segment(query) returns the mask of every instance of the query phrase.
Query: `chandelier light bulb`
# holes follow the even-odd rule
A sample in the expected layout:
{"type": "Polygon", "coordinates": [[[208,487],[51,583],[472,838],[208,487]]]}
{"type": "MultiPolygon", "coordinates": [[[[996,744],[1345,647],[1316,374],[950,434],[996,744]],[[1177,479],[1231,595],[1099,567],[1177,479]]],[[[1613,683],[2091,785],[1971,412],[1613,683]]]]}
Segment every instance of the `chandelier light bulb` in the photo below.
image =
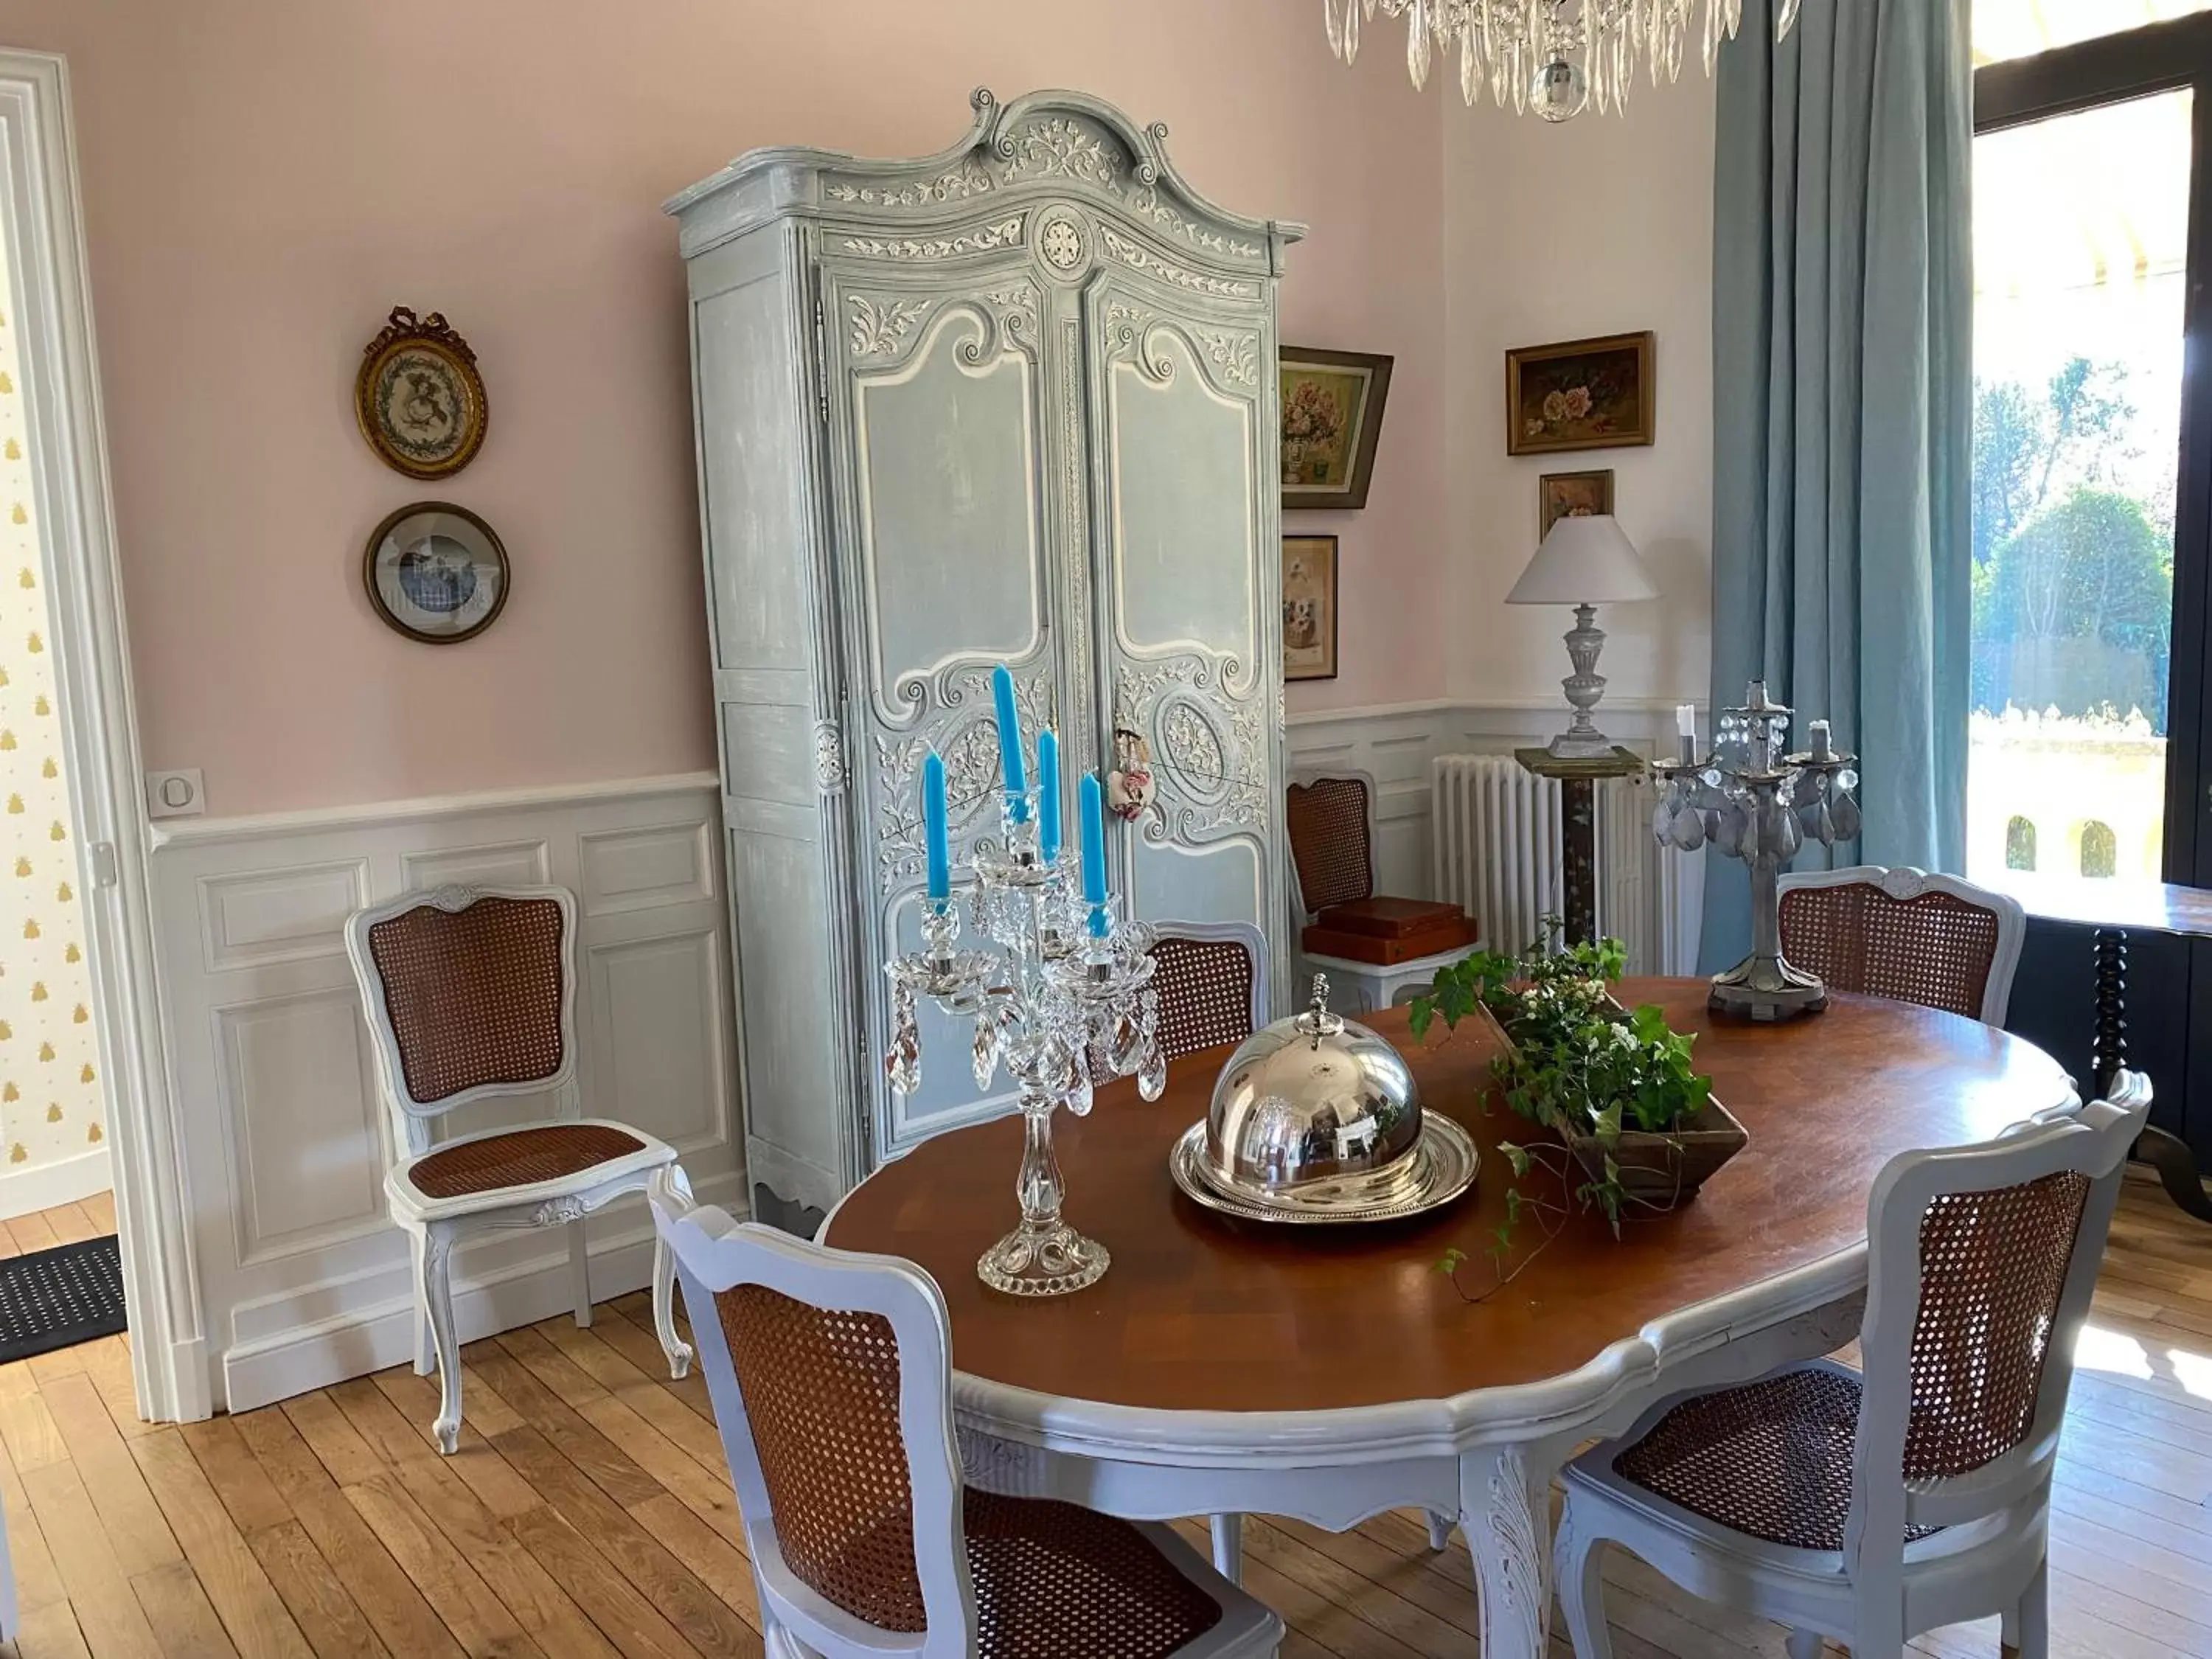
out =
{"type": "Polygon", "coordinates": [[[1555,55],[1536,70],[1529,92],[1529,105],[1543,119],[1554,124],[1565,122],[1580,114],[1589,101],[1589,82],[1582,69],[1562,55],[1555,55]]]}

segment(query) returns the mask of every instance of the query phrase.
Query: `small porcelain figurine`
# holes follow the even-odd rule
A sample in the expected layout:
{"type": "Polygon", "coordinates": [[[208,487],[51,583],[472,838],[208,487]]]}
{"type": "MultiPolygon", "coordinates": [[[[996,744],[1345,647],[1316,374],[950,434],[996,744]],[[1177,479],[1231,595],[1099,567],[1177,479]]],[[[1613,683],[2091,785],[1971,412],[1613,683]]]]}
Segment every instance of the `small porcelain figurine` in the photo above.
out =
{"type": "Polygon", "coordinates": [[[1152,804],[1157,789],[1152,770],[1149,747],[1139,732],[1118,727],[1114,735],[1114,767],[1108,779],[1108,806],[1117,816],[1132,823],[1141,817],[1152,804]]]}

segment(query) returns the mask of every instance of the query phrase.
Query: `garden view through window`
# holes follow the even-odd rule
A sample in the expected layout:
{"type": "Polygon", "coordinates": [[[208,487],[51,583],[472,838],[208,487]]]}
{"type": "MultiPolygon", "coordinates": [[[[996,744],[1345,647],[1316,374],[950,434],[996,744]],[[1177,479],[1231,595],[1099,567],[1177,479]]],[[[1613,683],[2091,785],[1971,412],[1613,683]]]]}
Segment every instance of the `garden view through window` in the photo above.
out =
{"type": "Polygon", "coordinates": [[[2191,93],[2185,88],[1981,135],[1974,146],[1975,350],[1972,696],[1967,873],[1986,878],[2008,869],[2095,878],[2161,878],[2169,672],[2191,166],[2191,93]]]}

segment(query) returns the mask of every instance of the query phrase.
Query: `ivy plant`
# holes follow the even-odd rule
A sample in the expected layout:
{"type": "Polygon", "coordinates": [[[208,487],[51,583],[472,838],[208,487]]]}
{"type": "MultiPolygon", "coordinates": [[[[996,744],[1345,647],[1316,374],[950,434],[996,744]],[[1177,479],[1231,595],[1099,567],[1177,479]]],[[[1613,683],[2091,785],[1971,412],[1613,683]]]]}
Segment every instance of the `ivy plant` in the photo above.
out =
{"type": "MultiPolygon", "coordinates": [[[[1656,1005],[1624,1010],[1612,994],[1626,967],[1626,947],[1618,939],[1553,949],[1559,924],[1547,917],[1545,935],[1516,956],[1480,951],[1442,971],[1409,1011],[1414,1036],[1424,1041],[1439,1017],[1449,1030],[1484,1007],[1510,1038],[1511,1047],[1492,1062],[1493,1076],[1508,1109],[1558,1137],[1528,1145],[1502,1144],[1516,1184],[1506,1193],[1506,1218],[1494,1231],[1488,1250],[1497,1277],[1486,1297],[1516,1276],[1555,1235],[1576,1206],[1603,1213],[1616,1237],[1631,1196],[1622,1186],[1613,1153],[1624,1133],[1668,1135],[1680,1132],[1705,1109],[1711,1085],[1692,1066],[1693,1036],[1674,1032],[1656,1005]],[[1540,1243],[1509,1271],[1519,1224],[1532,1214],[1544,1234],[1540,1243]],[[1587,1169],[1569,1150],[1569,1137],[1594,1141],[1603,1154],[1600,1170],[1587,1169]],[[1535,1176],[1542,1184],[1522,1189],[1535,1176]]],[[[1438,1264],[1457,1284],[1468,1255],[1455,1249],[1438,1264]]]]}

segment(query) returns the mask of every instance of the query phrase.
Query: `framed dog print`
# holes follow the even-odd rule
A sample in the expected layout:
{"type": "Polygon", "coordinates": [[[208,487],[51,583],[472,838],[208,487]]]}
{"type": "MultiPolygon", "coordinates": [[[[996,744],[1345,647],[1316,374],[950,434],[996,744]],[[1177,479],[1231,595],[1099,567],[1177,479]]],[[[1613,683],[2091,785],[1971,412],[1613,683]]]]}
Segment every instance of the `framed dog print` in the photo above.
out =
{"type": "Polygon", "coordinates": [[[1338,538],[1332,536],[1287,536],[1284,538],[1282,597],[1285,680],[1290,681],[1333,679],[1338,676],[1339,599],[1338,586],[1338,538]]]}

